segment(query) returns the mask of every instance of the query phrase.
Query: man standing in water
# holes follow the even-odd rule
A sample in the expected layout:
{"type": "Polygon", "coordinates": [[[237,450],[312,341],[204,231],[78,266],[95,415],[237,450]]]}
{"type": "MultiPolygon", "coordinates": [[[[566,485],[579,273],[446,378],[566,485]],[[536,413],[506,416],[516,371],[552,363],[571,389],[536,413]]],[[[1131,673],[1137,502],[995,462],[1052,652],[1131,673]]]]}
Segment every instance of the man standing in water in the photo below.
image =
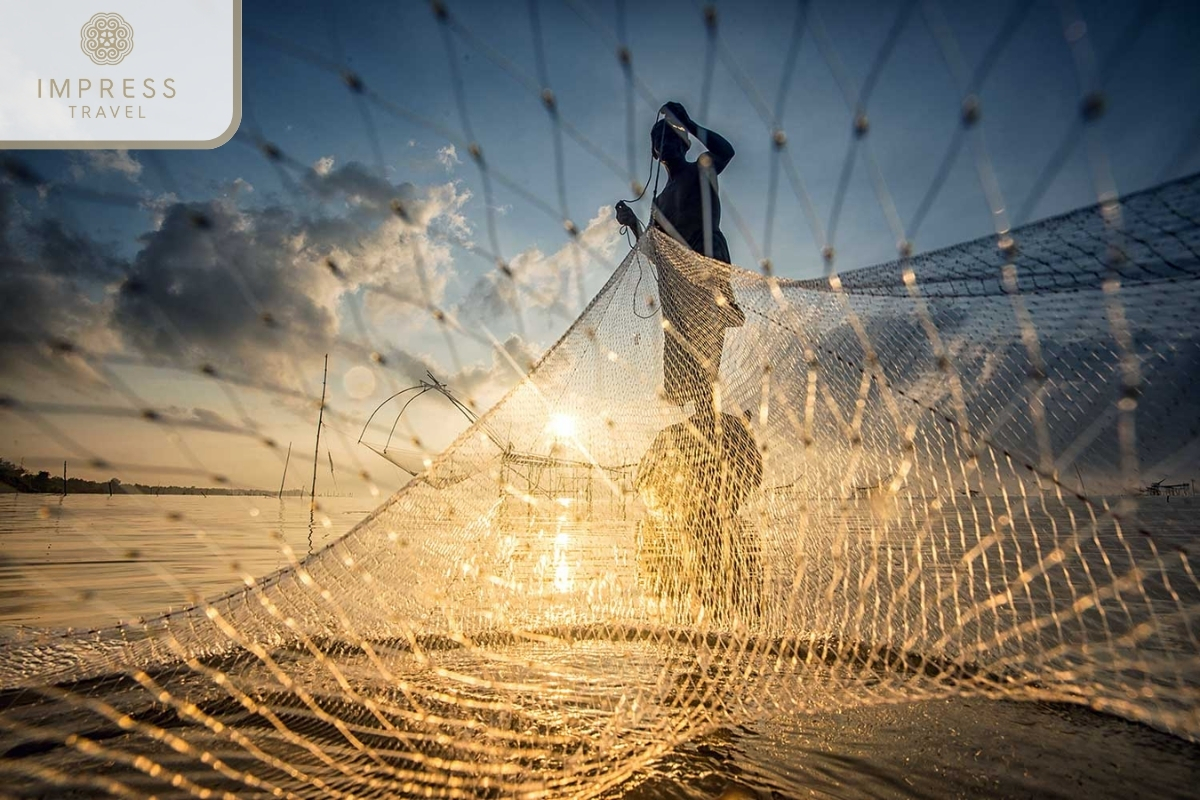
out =
{"type": "MultiPolygon", "coordinates": [[[[680,408],[692,403],[692,417],[661,431],[639,465],[636,484],[650,515],[642,526],[639,561],[652,593],[677,600],[687,595],[698,599],[707,613],[723,619],[734,613],[757,615],[761,572],[751,546],[745,540],[736,512],[746,496],[762,482],[762,458],[746,419],[719,412],[720,403],[715,394],[726,328],[742,326],[745,319],[732,294],[729,247],[720,227],[720,204],[716,179],[735,155],[726,139],[694,122],[680,103],[669,102],[651,131],[652,154],[668,169],[668,183],[654,199],[651,224],[680,243],[712,260],[675,258],[663,250],[656,260],[660,304],[664,320],[663,372],[665,397],[680,408]],[[708,149],[694,162],[686,160],[691,134],[708,149]]],[[[616,205],[617,220],[641,237],[641,223],[626,203],[616,205]]]]}
{"type": "MultiPolygon", "coordinates": [[[[664,346],[664,389],[667,399],[681,407],[692,401],[696,409],[713,403],[712,387],[719,373],[725,328],[742,326],[745,316],[734,300],[728,271],[710,263],[689,268],[687,275],[665,258],[658,264],[659,298],[666,324],[664,346]]],[[[652,153],[668,170],[668,183],[654,201],[651,224],[694,251],[729,265],[729,247],[720,227],[721,210],[716,179],[734,156],[733,147],[722,136],[695,123],[681,104],[671,101],[660,110],[664,117],[656,122],[651,131],[652,153]],[[692,134],[708,149],[695,162],[686,160],[692,134]]],[[[643,231],[639,219],[623,200],[616,205],[617,221],[633,230],[638,238],[643,231]]]]}

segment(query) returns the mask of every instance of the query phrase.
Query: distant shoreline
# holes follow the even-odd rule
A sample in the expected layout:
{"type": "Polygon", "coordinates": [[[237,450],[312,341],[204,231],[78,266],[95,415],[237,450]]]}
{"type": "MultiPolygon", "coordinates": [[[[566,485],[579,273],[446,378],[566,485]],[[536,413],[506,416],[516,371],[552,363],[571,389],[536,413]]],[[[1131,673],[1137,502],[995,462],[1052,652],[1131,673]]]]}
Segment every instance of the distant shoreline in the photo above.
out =
{"type": "MultiPolygon", "coordinates": [[[[83,486],[75,487],[75,479],[69,479],[67,495],[85,495],[116,496],[120,495],[139,496],[151,495],[164,496],[247,496],[276,497],[280,496],[278,492],[261,489],[246,489],[168,486],[156,486],[137,484],[122,484],[116,487],[110,492],[107,484],[100,483],[97,488],[83,486]]],[[[15,486],[6,482],[0,482],[0,494],[11,494],[49,496],[63,496],[60,478],[56,489],[38,490],[15,486]]],[[[286,498],[307,497],[307,493],[300,490],[288,490],[281,496],[286,498]]]]}
{"type": "MultiPolygon", "coordinates": [[[[254,488],[208,487],[169,485],[127,484],[115,477],[105,481],[95,481],[67,476],[64,484],[64,476],[52,475],[47,471],[29,472],[22,466],[0,457],[0,493],[55,495],[91,494],[96,495],[119,495],[238,496],[256,496],[271,497],[280,496],[279,491],[254,488]]],[[[281,493],[285,497],[303,497],[309,494],[301,489],[289,489],[281,493]]]]}

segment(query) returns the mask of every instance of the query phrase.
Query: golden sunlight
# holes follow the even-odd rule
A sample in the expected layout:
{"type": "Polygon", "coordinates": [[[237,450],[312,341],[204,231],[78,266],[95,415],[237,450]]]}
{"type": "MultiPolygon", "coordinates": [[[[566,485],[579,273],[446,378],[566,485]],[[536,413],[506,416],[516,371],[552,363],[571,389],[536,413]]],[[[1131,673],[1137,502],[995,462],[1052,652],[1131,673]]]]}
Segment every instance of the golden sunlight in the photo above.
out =
{"type": "Polygon", "coordinates": [[[563,413],[555,413],[551,415],[546,427],[547,432],[551,434],[554,438],[561,439],[573,438],[577,433],[577,421],[573,416],[563,413]]]}

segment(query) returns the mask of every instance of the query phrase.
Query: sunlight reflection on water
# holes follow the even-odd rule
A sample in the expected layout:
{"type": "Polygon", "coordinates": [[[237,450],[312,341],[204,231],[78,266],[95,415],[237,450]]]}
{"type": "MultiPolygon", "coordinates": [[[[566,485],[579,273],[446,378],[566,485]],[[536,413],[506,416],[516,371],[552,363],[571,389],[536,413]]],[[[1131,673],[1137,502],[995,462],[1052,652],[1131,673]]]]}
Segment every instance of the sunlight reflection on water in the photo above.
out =
{"type": "MultiPolygon", "coordinates": [[[[720,729],[679,747],[643,770],[612,797],[714,797],[729,786],[742,785],[764,797],[841,797],[1090,795],[1119,797],[1138,787],[1164,797],[1176,793],[1200,771],[1197,746],[1122,720],[1078,708],[960,698],[827,710],[813,697],[813,713],[763,719],[748,725],[720,729]]],[[[308,552],[308,505],[305,500],[240,497],[57,497],[0,496],[0,623],[40,627],[93,626],[150,615],[237,587],[243,572],[260,577],[290,565],[281,544],[285,543],[301,558],[308,552]]],[[[558,675],[576,696],[585,688],[597,708],[605,708],[642,680],[659,680],[666,652],[646,651],[639,662],[636,648],[621,646],[619,661],[604,642],[574,644],[558,675]],[[574,670],[590,680],[581,684],[574,670]]],[[[614,543],[622,532],[568,528],[546,537],[545,588],[567,594],[584,591],[586,574],[621,570],[628,555],[614,543]],[[598,543],[585,555],[588,540],[598,543]]],[[[324,498],[312,534],[315,550],[338,538],[372,510],[367,499],[324,498]]],[[[1138,509],[1143,523],[1172,541],[1191,542],[1197,504],[1150,502],[1138,509]]],[[[879,563],[903,567],[903,526],[894,528],[899,539],[865,537],[843,545],[847,559],[872,547],[879,563]]],[[[821,547],[825,534],[811,531],[805,547],[821,547]]],[[[680,658],[670,675],[681,681],[687,658],[680,658]]],[[[785,547],[772,555],[772,561],[786,570],[785,547]]],[[[1022,602],[1045,602],[1034,594],[1022,602]]],[[[590,721],[581,705],[581,724],[590,721]]],[[[853,517],[843,530],[855,531],[853,517]]]]}
{"type": "MultiPolygon", "coordinates": [[[[0,623],[52,628],[106,625],[189,605],[192,599],[210,597],[240,585],[242,572],[260,577],[288,565],[279,536],[302,558],[308,552],[309,506],[304,498],[235,497],[75,495],[66,497],[9,494],[0,497],[0,623]]],[[[371,499],[321,498],[311,534],[315,550],[341,536],[372,510],[371,499]]]]}

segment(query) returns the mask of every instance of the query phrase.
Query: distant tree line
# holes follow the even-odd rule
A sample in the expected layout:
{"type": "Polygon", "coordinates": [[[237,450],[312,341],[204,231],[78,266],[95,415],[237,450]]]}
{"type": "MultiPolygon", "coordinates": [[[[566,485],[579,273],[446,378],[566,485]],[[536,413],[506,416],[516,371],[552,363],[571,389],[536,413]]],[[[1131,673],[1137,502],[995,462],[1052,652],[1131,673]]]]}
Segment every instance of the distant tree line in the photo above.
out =
{"type": "MultiPolygon", "coordinates": [[[[68,477],[66,484],[66,494],[130,494],[274,496],[277,492],[255,489],[220,488],[168,485],[126,484],[114,476],[107,481],[95,481],[68,477]]],[[[0,457],[0,484],[7,486],[20,493],[63,494],[63,477],[44,470],[32,474],[21,466],[0,457]]],[[[299,490],[290,490],[284,493],[288,495],[299,494],[299,490]]]]}

